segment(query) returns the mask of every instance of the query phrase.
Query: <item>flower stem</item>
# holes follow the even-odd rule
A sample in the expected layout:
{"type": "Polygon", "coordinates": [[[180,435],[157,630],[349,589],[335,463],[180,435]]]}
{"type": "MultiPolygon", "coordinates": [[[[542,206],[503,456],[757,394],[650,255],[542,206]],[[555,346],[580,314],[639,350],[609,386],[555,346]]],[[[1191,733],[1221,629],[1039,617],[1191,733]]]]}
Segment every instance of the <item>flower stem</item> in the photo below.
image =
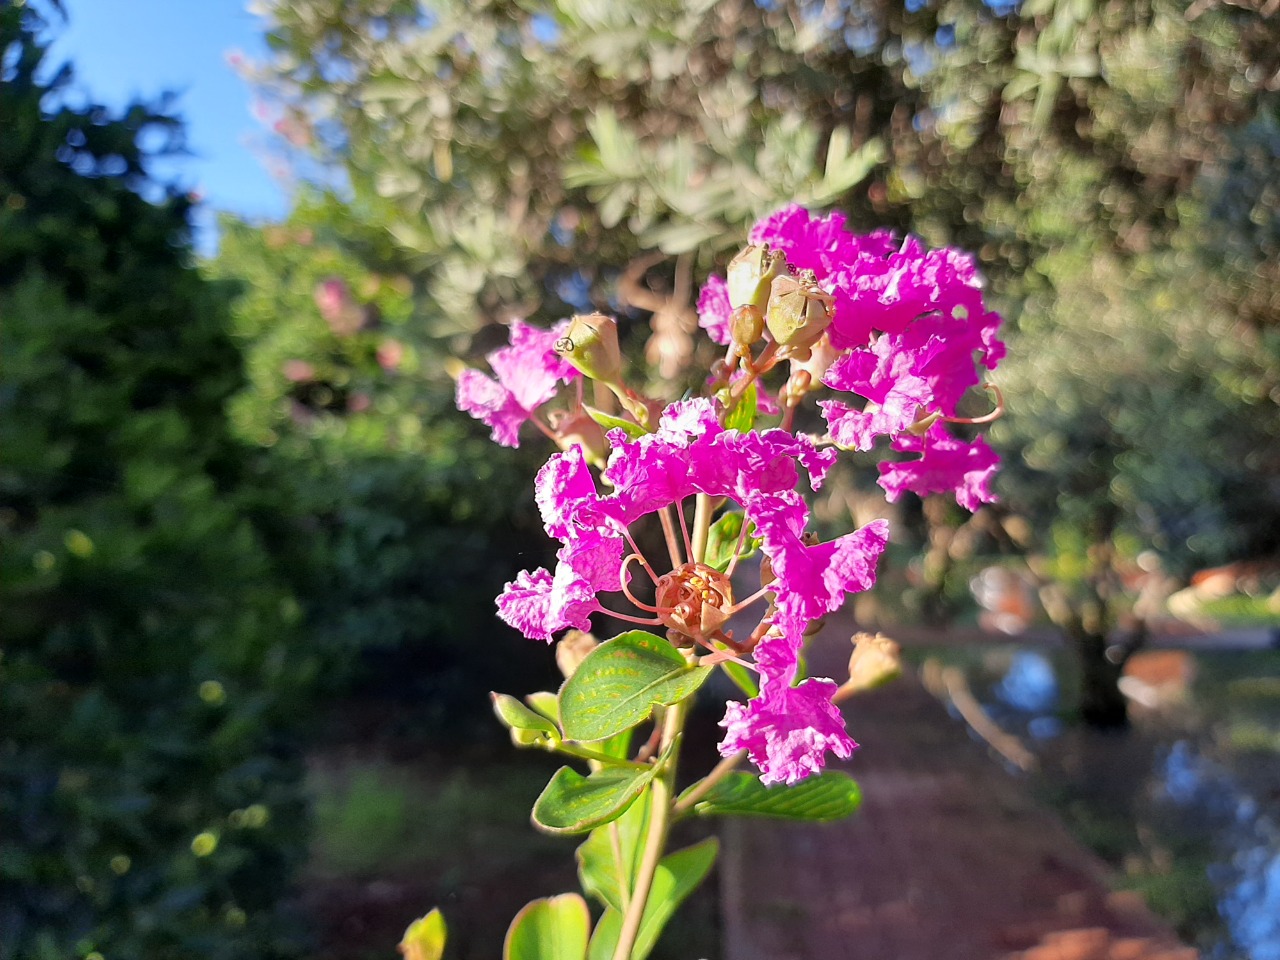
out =
{"type": "Polygon", "coordinates": [[[659,863],[664,852],[671,819],[679,746],[678,739],[682,730],[688,700],[667,707],[663,720],[661,750],[669,753],[663,764],[663,769],[653,780],[651,786],[651,810],[644,847],[630,901],[625,912],[613,960],[631,960],[632,954],[659,863]]]}

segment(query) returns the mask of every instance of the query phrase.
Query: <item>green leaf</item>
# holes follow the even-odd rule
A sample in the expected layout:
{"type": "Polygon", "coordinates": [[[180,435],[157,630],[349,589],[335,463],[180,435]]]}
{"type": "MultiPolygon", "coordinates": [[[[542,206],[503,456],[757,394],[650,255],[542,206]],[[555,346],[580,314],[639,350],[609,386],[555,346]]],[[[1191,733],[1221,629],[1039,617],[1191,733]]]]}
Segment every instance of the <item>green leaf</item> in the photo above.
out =
{"type": "Polygon", "coordinates": [[[657,766],[642,769],[609,767],[595,772],[585,777],[567,766],[559,769],[535,802],[532,817],[535,824],[547,832],[559,834],[582,833],[621,816],[652,780],[657,766]]]}
{"type": "Polygon", "coordinates": [[[719,665],[729,677],[748,698],[758,697],[759,689],[751,671],[737,663],[732,661],[724,661],[719,665]]]}
{"type": "Polygon", "coordinates": [[[608,907],[604,912],[597,923],[590,940],[587,960],[611,960],[615,952],[620,933],[623,914],[613,907],[608,907]]]}
{"type": "Polygon", "coordinates": [[[631,631],[609,640],[592,650],[562,687],[559,696],[562,727],[566,738],[581,741],[602,740],[634,727],[650,716],[654,706],[675,704],[693,694],[710,675],[712,667],[691,667],[680,653],[664,639],[643,631],[631,631]]]}
{"type": "Polygon", "coordinates": [[[558,737],[559,731],[549,718],[531,709],[515,698],[506,694],[490,693],[495,713],[504,724],[510,728],[543,732],[558,737]]]}
{"type": "Polygon", "coordinates": [[[630,729],[621,732],[600,742],[598,746],[599,751],[611,757],[621,760],[627,760],[629,753],[634,731],[630,729]]]}
{"type": "Polygon", "coordinates": [[[693,811],[702,816],[727,815],[751,815],[820,822],[839,819],[854,813],[860,805],[861,795],[857,783],[846,774],[836,771],[828,771],[791,786],[778,785],[764,786],[755,775],[743,772],[733,772],[693,805],[693,811]]]}
{"type": "Polygon", "coordinates": [[[504,941],[503,960],[585,960],[590,929],[590,914],[585,900],[575,892],[529,902],[514,918],[504,941]]]}
{"type": "Polygon", "coordinates": [[[526,696],[525,701],[533,710],[545,717],[558,727],[559,723],[559,704],[556,694],[546,691],[539,691],[526,696]]]}
{"type": "Polygon", "coordinates": [[[400,951],[405,960],[441,960],[446,942],[447,930],[443,916],[437,908],[410,924],[403,937],[400,946],[400,951]]]}
{"type": "Polygon", "coordinates": [[[605,430],[620,429],[624,431],[630,439],[635,439],[648,433],[645,427],[639,424],[593,408],[584,404],[583,407],[590,417],[605,430]]]}
{"type": "MultiPolygon", "coordinates": [[[[679,906],[703,880],[713,864],[718,852],[718,840],[713,837],[663,858],[657,869],[631,956],[633,960],[644,960],[656,945],[663,929],[679,906]]],[[[623,917],[619,910],[611,906],[602,916],[591,939],[589,960],[607,960],[617,942],[623,917]]]]}
{"type": "MultiPolygon", "coordinates": [[[[705,563],[722,573],[731,561],[737,548],[741,534],[744,517],[741,512],[732,511],[724,514],[712,525],[709,532],[705,563]]],[[[742,550],[739,559],[745,559],[754,554],[762,541],[749,533],[746,537],[742,537],[742,550]]]]}
{"type": "Polygon", "coordinates": [[[584,892],[594,897],[607,907],[622,910],[622,889],[624,885],[629,892],[634,886],[636,867],[639,861],[651,807],[651,794],[647,791],[617,819],[593,830],[576,851],[580,881],[584,892]]]}
{"type": "Polygon", "coordinates": [[[744,433],[750,431],[754,425],[758,409],[758,392],[756,382],[753,380],[726,418],[724,425],[726,429],[734,429],[744,433]]]}

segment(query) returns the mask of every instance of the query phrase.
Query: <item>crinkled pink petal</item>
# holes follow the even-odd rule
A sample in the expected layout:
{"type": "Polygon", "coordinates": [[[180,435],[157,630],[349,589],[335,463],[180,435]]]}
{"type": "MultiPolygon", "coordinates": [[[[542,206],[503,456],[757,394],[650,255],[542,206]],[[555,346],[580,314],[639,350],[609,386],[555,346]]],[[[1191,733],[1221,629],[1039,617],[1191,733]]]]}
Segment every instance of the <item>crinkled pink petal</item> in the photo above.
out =
{"type": "Polygon", "coordinates": [[[753,499],[747,506],[748,516],[756,523],[776,578],[778,614],[783,621],[802,625],[836,610],[842,605],[847,593],[866,590],[875,584],[877,562],[888,541],[888,521],[876,520],[857,530],[834,540],[809,546],[800,540],[809,514],[800,498],[761,496],[753,499]]]}
{"type": "Polygon", "coordinates": [[[515,319],[511,325],[509,346],[493,351],[486,357],[496,376],[496,381],[475,370],[466,370],[459,376],[456,392],[457,406],[491,427],[491,438],[502,446],[519,447],[518,435],[521,424],[533,418],[535,410],[554,396],[558,382],[567,382],[580,375],[554,351],[554,344],[565,324],[549,331],[538,329],[515,319]]]}
{"type": "Polygon", "coordinates": [[[885,489],[890,502],[896,501],[905,490],[923,496],[933,493],[954,493],[958,503],[971,511],[977,511],[983,503],[996,502],[997,498],[990,486],[1000,462],[999,457],[980,436],[970,444],[951,436],[940,423],[935,423],[923,438],[903,434],[892,444],[897,451],[922,453],[920,459],[893,463],[887,462],[879,464],[880,478],[878,482],[885,489]]]}
{"type": "Polygon", "coordinates": [[[856,410],[840,401],[818,401],[823,417],[827,421],[831,438],[841,448],[863,451],[871,449],[878,436],[895,436],[915,422],[917,411],[931,395],[927,384],[919,378],[907,377],[896,382],[895,389],[889,392],[883,404],[870,403],[862,410],[856,410]]]}
{"type": "Polygon", "coordinates": [[[486,358],[501,384],[510,391],[520,406],[530,412],[553,397],[559,382],[568,382],[579,375],[577,370],[563,360],[553,347],[560,334],[555,330],[542,330],[524,323],[518,319],[511,322],[510,345],[491,352],[486,358]]]}
{"type": "Polygon", "coordinates": [[[547,534],[559,540],[569,536],[576,516],[582,509],[598,502],[596,487],[580,446],[574,445],[564,452],[553,455],[539,471],[535,480],[535,501],[539,508],[547,534]]]}
{"type": "Polygon", "coordinates": [[[729,702],[721,725],[727,732],[717,749],[726,757],[745,749],[751,762],[761,771],[760,782],[793,784],[823,770],[828,752],[840,758],[848,758],[858,746],[847,733],[843,717],[831,700],[838,686],[831,680],[812,678],[795,687],[766,680],[759,695],[748,703],[729,702]]]}
{"type": "Polygon", "coordinates": [[[657,437],[684,445],[691,440],[707,434],[715,434],[721,431],[718,403],[710,398],[692,398],[669,404],[660,415],[657,437]]]}
{"type": "Polygon", "coordinates": [[[514,448],[519,446],[518,436],[519,428],[530,416],[528,411],[521,407],[509,390],[477,370],[467,369],[459,376],[456,386],[456,403],[459,409],[480,420],[491,428],[491,438],[500,445],[514,448]]]}
{"type": "MultiPolygon", "coordinates": [[[[562,561],[557,566],[553,581],[548,611],[547,628],[553,632],[570,627],[590,632],[590,615],[603,609],[596,596],[598,588],[585,578],[571,565],[562,561]]],[[[614,589],[618,580],[616,570],[613,575],[614,589]]]]}
{"type": "Polygon", "coordinates": [[[716,275],[710,275],[700,293],[697,304],[698,323],[708,334],[713,341],[721,345],[728,345],[730,341],[729,323],[732,311],[725,279],[716,275]]]}
{"type": "MultiPolygon", "coordinates": [[[[620,570],[625,544],[621,536],[587,532],[579,537],[569,540],[557,554],[560,564],[557,569],[557,580],[562,579],[562,569],[567,569],[573,577],[584,582],[593,592],[616,592],[621,589],[620,570]]],[[[569,574],[565,572],[566,583],[569,574]]]]}
{"type": "Polygon", "coordinates": [[[890,231],[878,231],[865,237],[847,232],[843,215],[836,212],[817,218],[799,206],[790,205],[758,222],[751,231],[751,243],[766,242],[784,251],[792,268],[813,270],[821,287],[834,297],[830,334],[833,346],[842,349],[865,347],[876,331],[892,334],[902,333],[916,319],[935,312],[951,318],[964,314],[981,344],[984,362],[991,368],[1003,354],[1003,345],[994,337],[999,318],[983,309],[980,282],[972,257],[954,249],[926,250],[917,238],[909,237],[899,246],[890,231]]]}
{"type": "Polygon", "coordinates": [[[550,642],[556,627],[551,625],[553,621],[551,614],[553,577],[545,568],[539,568],[531,572],[521,570],[515,581],[506,584],[502,593],[496,601],[500,618],[528,638],[544,640],[550,642]]]}

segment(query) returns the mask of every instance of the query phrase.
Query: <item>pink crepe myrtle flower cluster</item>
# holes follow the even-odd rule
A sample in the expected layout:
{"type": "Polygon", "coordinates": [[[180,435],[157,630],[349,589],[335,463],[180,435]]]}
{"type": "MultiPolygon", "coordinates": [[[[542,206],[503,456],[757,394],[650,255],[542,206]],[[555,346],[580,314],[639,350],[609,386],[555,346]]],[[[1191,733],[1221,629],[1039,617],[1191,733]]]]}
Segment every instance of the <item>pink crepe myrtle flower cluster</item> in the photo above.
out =
{"type": "MultiPolygon", "coordinates": [[[[820,677],[797,681],[803,636],[813,623],[840,608],[848,594],[871,588],[890,531],[882,519],[824,543],[806,531],[811,516],[801,487],[817,491],[841,450],[869,450],[880,436],[911,459],[882,462],[879,481],[891,501],[905,491],[952,494],[969,510],[995,500],[990,484],[999,460],[981,438],[968,442],[951,435],[945,424],[972,422],[956,415],[962,395],[980,382],[976,364],[992,370],[1003,354],[996,314],[986,310],[973,263],[954,250],[927,251],[913,237],[899,245],[887,231],[860,236],[847,232],[841,214],[818,217],[790,206],[756,224],[750,239],[785,254],[785,264],[826,298],[815,315],[827,324],[820,341],[798,340],[795,349],[767,347],[757,363],[735,319],[726,282],[713,276],[699,298],[700,323],[734,360],[711,377],[712,396],[675,402],[631,430],[609,429],[605,457],[564,442],[536,476],[535,497],[547,534],[560,543],[556,566],[521,572],[496,599],[500,617],[529,638],[550,641],[563,629],[590,630],[593,614],[667,628],[667,637],[706,664],[734,660],[759,674],[759,692],[746,703],[727,703],[720,750],[726,757],[745,750],[766,783],[794,783],[822,769],[828,754],[847,758],[855,748],[836,703],[837,683],[820,677]],[[742,511],[742,535],[727,562],[712,568],[692,546],[685,504],[692,498],[742,511]],[[785,359],[793,366],[788,385],[779,394],[785,428],[735,430],[725,425],[746,387],[785,359]],[[820,401],[829,434],[818,439],[789,430],[798,397],[824,388],[863,398],[856,410],[845,398],[820,401]],[[670,570],[663,574],[638,547],[631,528],[650,514],[659,517],[667,533],[670,570]],[[760,591],[738,600],[732,578],[740,558],[757,546],[764,553],[760,591]],[[735,637],[727,622],[756,602],[764,608],[748,637],[735,637]],[[654,603],[639,600],[630,587],[637,570],[652,580],[654,603]]],[[[577,372],[555,348],[573,347],[571,339],[515,323],[510,346],[488,355],[496,380],[469,370],[458,379],[458,405],[491,427],[494,441],[515,447],[518,429],[577,372]]]]}
{"type": "MultiPolygon", "coordinates": [[[[870,450],[878,437],[890,437],[894,451],[919,453],[919,460],[880,464],[880,482],[892,503],[906,490],[922,495],[954,489],[961,503],[971,510],[996,498],[989,487],[1000,460],[981,436],[969,443],[953,437],[939,422],[928,428],[923,442],[904,434],[929,413],[954,420],[961,397],[980,381],[975,363],[991,371],[1005,355],[1004,345],[995,334],[1002,318],[985,308],[980,281],[971,258],[954,249],[926,250],[914,236],[899,244],[888,230],[860,236],[846,231],[844,214],[834,212],[818,219],[794,204],[756,223],[749,239],[782,251],[796,270],[812,270],[820,287],[834,299],[826,336],[836,356],[820,378],[827,388],[864,398],[860,409],[839,398],[818,401],[833,442],[844,449],[870,450]]],[[[698,304],[699,322],[718,343],[727,344],[730,306],[725,280],[712,276],[702,290],[698,304]]]]}
{"type": "MultiPolygon", "coordinates": [[[[555,573],[542,569],[519,574],[498,599],[500,617],[530,638],[548,640],[564,628],[589,629],[589,615],[604,611],[630,618],[632,614],[603,607],[601,594],[630,595],[625,583],[624,552],[633,549],[644,570],[654,572],[631,539],[629,527],[646,515],[674,506],[683,524],[683,501],[698,494],[735,501],[759,535],[776,577],[766,588],[775,595],[772,618],[752,652],[762,679],[760,696],[745,708],[733,703],[726,721],[728,733],[720,749],[727,754],[746,748],[768,781],[793,782],[821,767],[826,750],[847,757],[854,747],[831,700],[835,683],[813,679],[793,688],[803,632],[808,623],[839,608],[848,592],[868,589],[875,581],[875,564],[888,539],[888,525],[882,519],[828,543],[808,544],[803,537],[809,510],[797,488],[802,476],[816,489],[837,456],[834,449],[819,450],[810,439],[780,430],[741,432],[723,428],[713,399],[692,399],[668,406],[655,432],[632,440],[620,429],[609,434],[612,451],[602,477],[613,490],[601,496],[578,448],[554,455],[537,476],[536,497],[548,534],[562,542],[555,573]]],[[[735,608],[726,575],[715,607],[726,615],[735,608]]],[[[706,570],[683,574],[714,579],[706,570]]],[[[694,565],[687,559],[675,573],[694,565]]],[[[663,618],[646,622],[672,624],[663,618]]]]}
{"type": "Polygon", "coordinates": [[[546,332],[516,319],[511,325],[510,344],[487,354],[486,358],[497,379],[470,368],[463,371],[456,384],[456,406],[491,427],[491,438],[501,446],[519,447],[519,431],[522,425],[533,420],[537,409],[555,396],[559,384],[569,382],[579,377],[579,372],[556,353],[554,345],[567,323],[546,332]]]}

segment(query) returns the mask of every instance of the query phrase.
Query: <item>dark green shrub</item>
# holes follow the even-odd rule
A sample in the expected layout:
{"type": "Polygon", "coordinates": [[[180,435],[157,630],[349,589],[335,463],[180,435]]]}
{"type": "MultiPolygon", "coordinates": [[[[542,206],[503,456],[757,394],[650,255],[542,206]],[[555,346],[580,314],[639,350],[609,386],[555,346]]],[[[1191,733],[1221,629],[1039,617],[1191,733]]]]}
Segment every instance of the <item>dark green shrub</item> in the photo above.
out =
{"type": "Polygon", "coordinates": [[[0,9],[0,319],[3,382],[0,386],[0,602],[5,622],[0,667],[0,812],[5,849],[0,868],[0,954],[7,958],[289,956],[302,942],[277,908],[305,848],[307,825],[295,726],[321,663],[298,650],[298,609],[241,506],[243,452],[227,431],[223,405],[241,383],[239,352],[224,331],[226,312],[221,294],[192,270],[186,199],[170,195],[152,203],[137,192],[164,193],[147,180],[140,138],[178,127],[138,104],[117,118],[98,106],[71,107],[58,99],[64,74],[43,82],[37,15],[10,5],[0,9]]]}

